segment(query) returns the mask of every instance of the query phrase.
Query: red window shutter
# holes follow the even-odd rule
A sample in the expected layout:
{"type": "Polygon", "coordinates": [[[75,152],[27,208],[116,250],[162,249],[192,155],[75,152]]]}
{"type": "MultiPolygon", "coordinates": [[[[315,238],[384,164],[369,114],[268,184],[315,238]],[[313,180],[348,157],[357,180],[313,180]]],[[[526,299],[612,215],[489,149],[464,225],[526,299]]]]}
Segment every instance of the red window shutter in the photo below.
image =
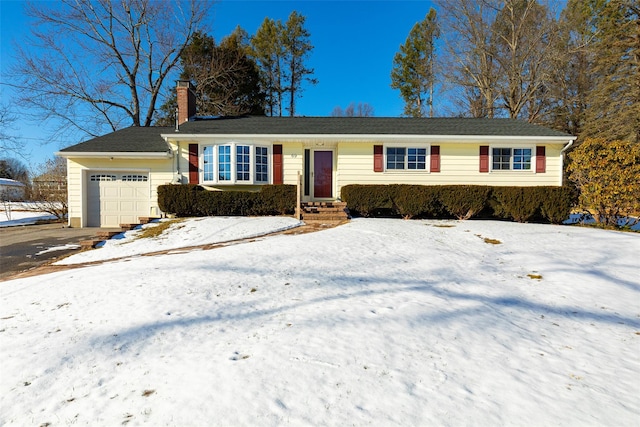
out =
{"type": "Polygon", "coordinates": [[[544,146],[537,146],[536,149],[536,173],[545,173],[546,171],[546,147],[544,146]]]}
{"type": "Polygon", "coordinates": [[[489,146],[480,146],[479,149],[479,155],[480,159],[479,166],[479,171],[482,172],[489,172],[489,146]]]}
{"type": "Polygon", "coordinates": [[[436,146],[432,145],[430,151],[430,172],[440,172],[440,146],[436,146]]]}
{"type": "Polygon", "coordinates": [[[383,151],[383,146],[381,145],[374,145],[374,172],[383,172],[384,168],[383,151]]]}
{"type": "Polygon", "coordinates": [[[198,144],[189,144],[188,150],[189,152],[189,184],[199,184],[199,148],[198,144]]]}
{"type": "Polygon", "coordinates": [[[281,144],[273,144],[273,184],[283,184],[284,180],[283,179],[283,156],[282,152],[283,152],[281,144]]]}

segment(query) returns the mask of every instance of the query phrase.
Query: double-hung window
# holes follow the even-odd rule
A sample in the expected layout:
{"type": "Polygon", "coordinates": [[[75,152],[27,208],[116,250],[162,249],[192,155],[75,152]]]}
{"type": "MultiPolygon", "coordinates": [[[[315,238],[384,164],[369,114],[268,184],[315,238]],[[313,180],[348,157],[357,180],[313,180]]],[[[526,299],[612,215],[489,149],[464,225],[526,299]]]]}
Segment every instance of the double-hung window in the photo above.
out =
{"type": "Polygon", "coordinates": [[[532,150],[531,148],[502,148],[492,148],[492,170],[531,170],[532,150]]]}
{"type": "Polygon", "coordinates": [[[236,145],[236,181],[250,181],[251,170],[250,167],[250,146],[244,145],[236,145]]]}
{"type": "Polygon", "coordinates": [[[417,147],[400,147],[388,146],[386,149],[386,170],[426,170],[427,148],[417,147]]]}
{"type": "Polygon", "coordinates": [[[232,184],[265,184],[269,182],[269,151],[268,147],[247,144],[225,143],[227,144],[212,145],[204,146],[202,150],[202,164],[203,182],[213,184],[217,183],[232,184]]]}
{"type": "Polygon", "coordinates": [[[269,181],[268,156],[268,152],[267,147],[260,147],[256,146],[255,149],[255,181],[261,183],[265,183],[269,181]]]}

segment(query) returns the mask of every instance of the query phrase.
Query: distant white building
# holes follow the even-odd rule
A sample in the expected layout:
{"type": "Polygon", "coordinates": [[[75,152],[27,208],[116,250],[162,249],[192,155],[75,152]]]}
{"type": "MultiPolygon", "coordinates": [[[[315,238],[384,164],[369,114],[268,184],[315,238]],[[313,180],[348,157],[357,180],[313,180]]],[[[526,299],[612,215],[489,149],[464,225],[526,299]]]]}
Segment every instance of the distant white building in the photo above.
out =
{"type": "Polygon", "coordinates": [[[20,200],[24,199],[26,186],[22,183],[18,181],[10,179],[4,178],[0,178],[0,200],[20,200]]]}

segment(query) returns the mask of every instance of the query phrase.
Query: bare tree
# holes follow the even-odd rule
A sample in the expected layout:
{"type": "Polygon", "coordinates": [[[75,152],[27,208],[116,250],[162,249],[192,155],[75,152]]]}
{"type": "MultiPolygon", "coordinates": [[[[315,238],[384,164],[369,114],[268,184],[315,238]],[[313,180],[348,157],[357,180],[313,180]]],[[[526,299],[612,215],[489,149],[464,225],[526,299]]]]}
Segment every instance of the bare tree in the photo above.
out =
{"type": "Polygon", "coordinates": [[[550,76],[549,65],[553,52],[550,46],[556,34],[556,26],[547,7],[535,0],[439,0],[443,21],[442,27],[449,29],[445,37],[448,59],[444,73],[458,90],[457,95],[461,98],[467,114],[477,117],[492,117],[503,115],[513,118],[521,118],[536,122],[543,107],[550,76]]]}
{"type": "Polygon", "coordinates": [[[374,108],[369,104],[360,102],[356,104],[352,102],[343,110],[340,106],[336,106],[333,110],[331,114],[332,117],[374,117],[374,108]]]}
{"type": "Polygon", "coordinates": [[[165,79],[177,64],[180,55],[193,33],[201,24],[209,7],[208,1],[194,0],[185,1],[175,0],[60,0],[51,6],[38,2],[27,4],[27,14],[35,19],[31,38],[16,45],[17,55],[16,67],[13,71],[22,94],[20,101],[28,107],[35,107],[41,118],[54,118],[61,121],[60,130],[74,128],[90,135],[102,134],[106,125],[111,131],[126,125],[151,126],[156,103],[165,79]]]}
{"type": "Polygon", "coordinates": [[[17,118],[7,105],[0,105],[0,151],[5,155],[9,153],[13,155],[25,158],[24,145],[20,141],[19,137],[12,133],[13,129],[13,124],[17,118]]]}
{"type": "Polygon", "coordinates": [[[64,219],[68,212],[67,177],[67,163],[65,158],[55,157],[48,160],[38,167],[39,173],[33,180],[33,184],[31,192],[31,201],[28,205],[29,210],[30,209],[48,213],[59,219],[64,219]]]}
{"type": "Polygon", "coordinates": [[[497,83],[499,75],[495,49],[492,42],[492,34],[491,27],[494,20],[496,11],[495,4],[487,1],[465,0],[438,0],[439,9],[442,22],[440,27],[448,29],[443,33],[447,54],[443,56],[445,69],[444,74],[454,87],[458,88],[458,102],[462,104],[464,111],[474,117],[494,117],[497,97],[497,83]]]}
{"type": "Polygon", "coordinates": [[[543,92],[550,79],[550,61],[553,54],[551,47],[552,41],[556,34],[556,26],[549,13],[548,9],[536,0],[505,0],[503,6],[497,13],[492,34],[496,48],[496,58],[500,70],[499,89],[502,106],[510,118],[521,118],[533,123],[538,117],[545,99],[543,92]]]}

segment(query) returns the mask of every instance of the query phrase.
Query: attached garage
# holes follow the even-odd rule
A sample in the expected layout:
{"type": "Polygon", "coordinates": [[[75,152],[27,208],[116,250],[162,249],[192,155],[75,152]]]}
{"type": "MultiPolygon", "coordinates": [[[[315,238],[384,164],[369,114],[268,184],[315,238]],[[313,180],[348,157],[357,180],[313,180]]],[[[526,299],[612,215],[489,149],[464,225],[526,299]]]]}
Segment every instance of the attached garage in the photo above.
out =
{"type": "Polygon", "coordinates": [[[88,171],[86,180],[87,204],[87,218],[86,225],[90,227],[117,227],[121,224],[139,223],[139,217],[149,216],[150,206],[150,196],[151,192],[148,172],[128,171],[121,172],[101,171],[88,171]]]}

